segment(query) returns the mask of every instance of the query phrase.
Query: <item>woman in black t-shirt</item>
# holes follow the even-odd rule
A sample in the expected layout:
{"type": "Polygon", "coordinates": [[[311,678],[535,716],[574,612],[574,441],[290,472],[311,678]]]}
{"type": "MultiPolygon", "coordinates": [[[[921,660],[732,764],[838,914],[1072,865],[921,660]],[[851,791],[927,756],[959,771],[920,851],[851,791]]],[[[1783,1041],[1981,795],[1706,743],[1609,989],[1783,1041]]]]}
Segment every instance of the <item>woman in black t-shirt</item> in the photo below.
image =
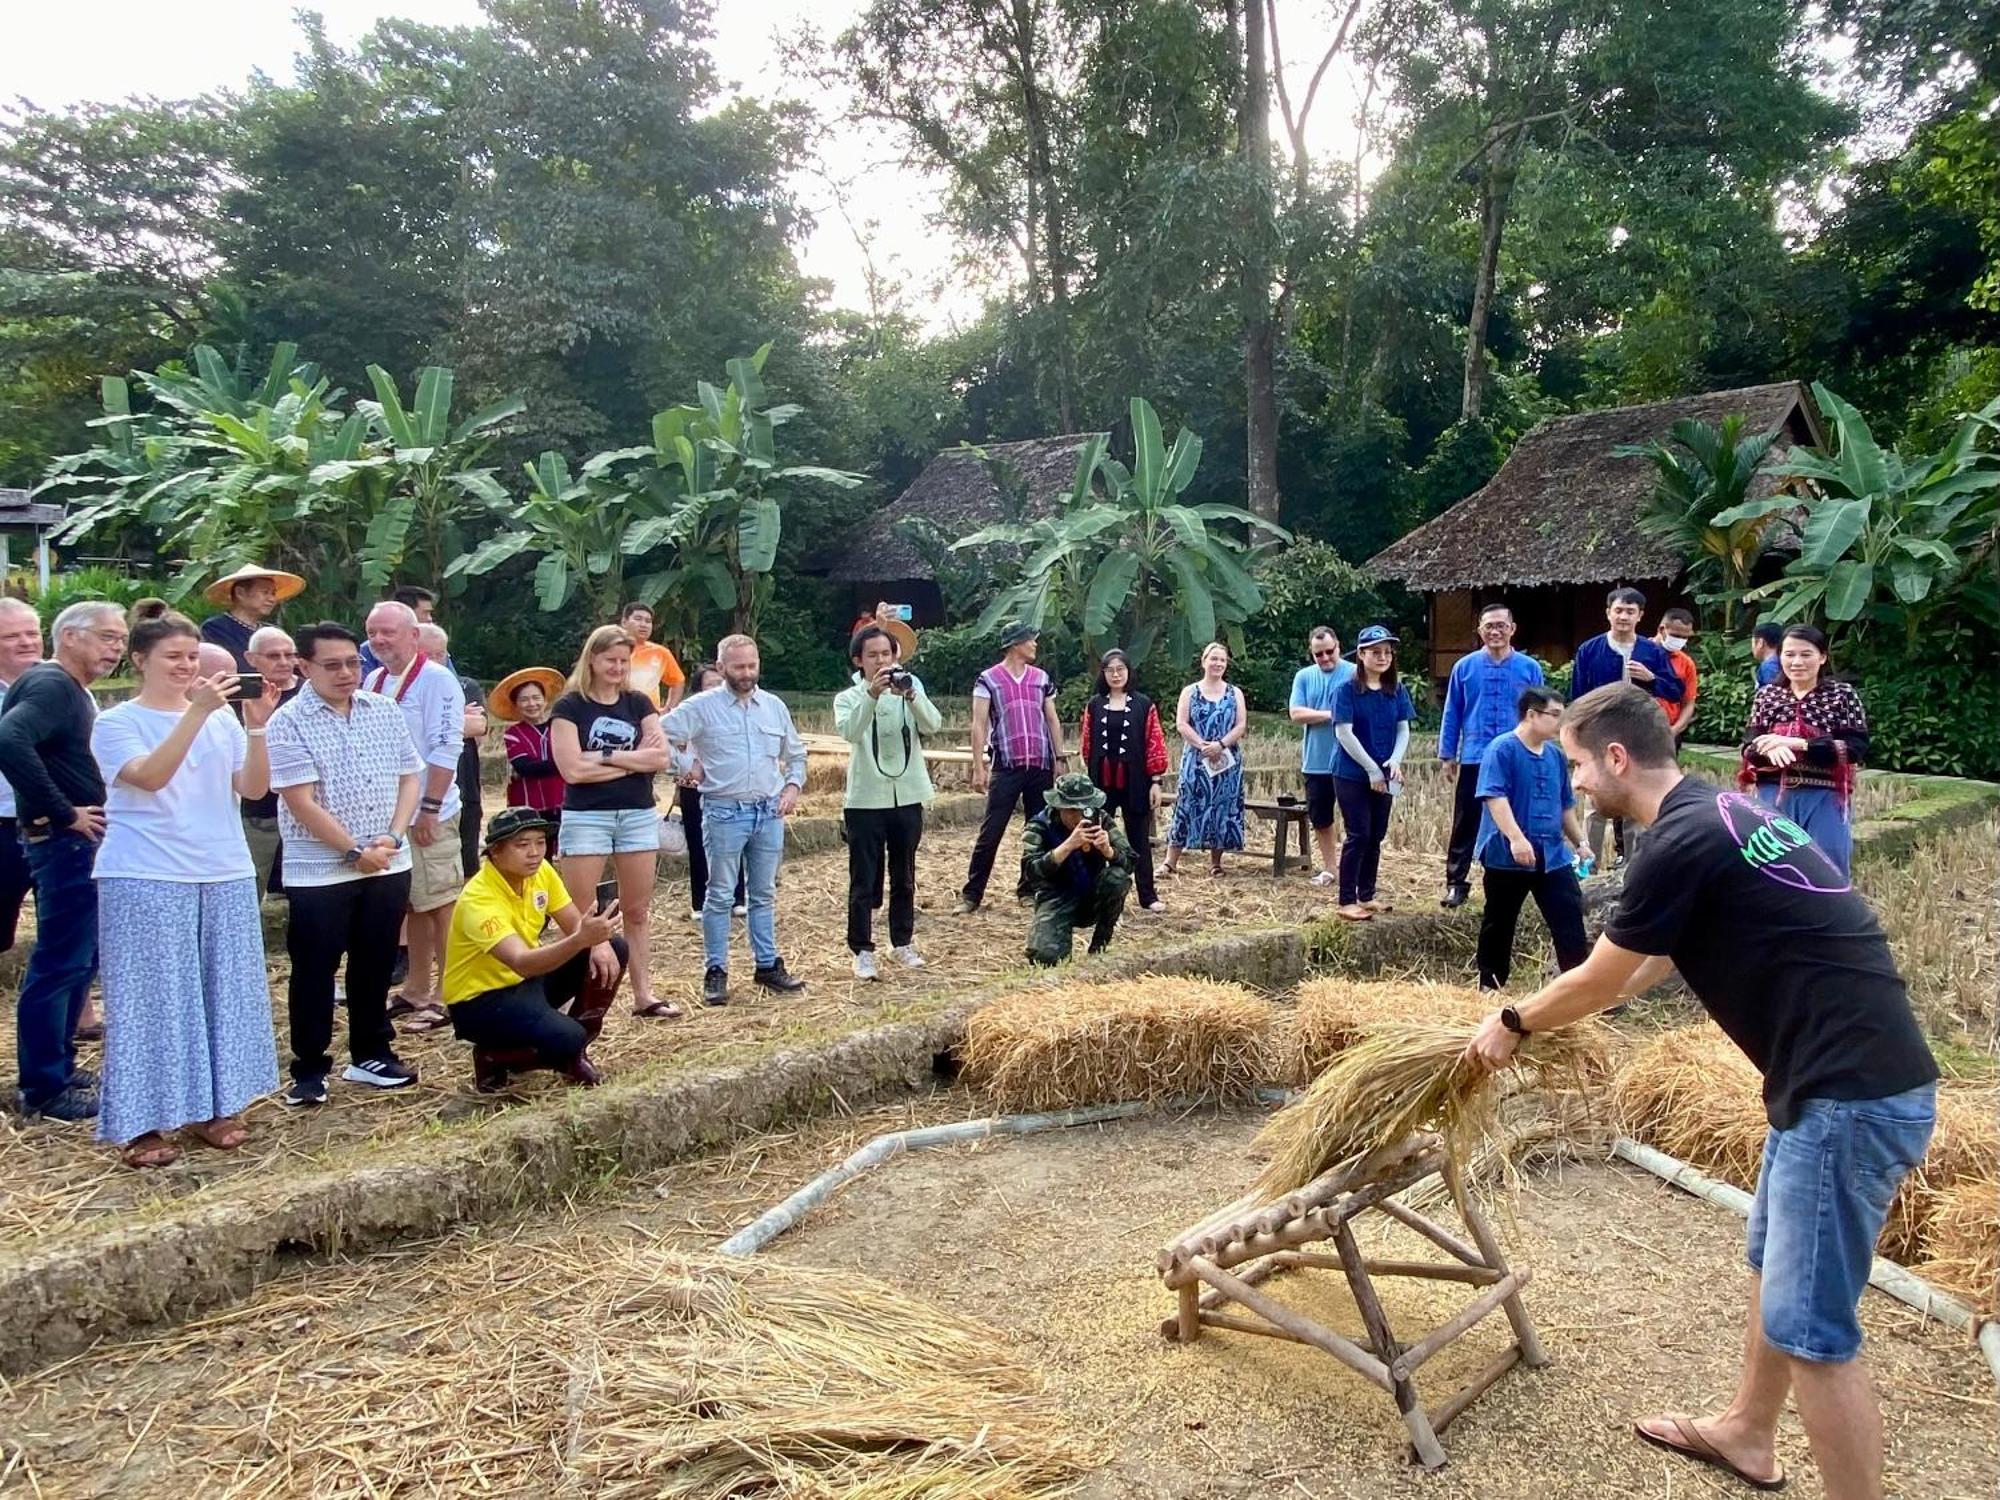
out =
{"type": "Polygon", "coordinates": [[[590,910],[608,857],[613,863],[627,944],[635,1014],[678,1019],[680,1007],[652,995],[649,964],[649,918],[660,837],[659,816],[653,800],[653,777],[668,766],[670,754],[657,711],[647,696],[626,688],[634,640],[616,625],[599,627],[588,637],[566,692],[552,707],[550,721],[550,750],[566,785],[561,852],[556,864],[566,889],[581,910],[590,910]]]}

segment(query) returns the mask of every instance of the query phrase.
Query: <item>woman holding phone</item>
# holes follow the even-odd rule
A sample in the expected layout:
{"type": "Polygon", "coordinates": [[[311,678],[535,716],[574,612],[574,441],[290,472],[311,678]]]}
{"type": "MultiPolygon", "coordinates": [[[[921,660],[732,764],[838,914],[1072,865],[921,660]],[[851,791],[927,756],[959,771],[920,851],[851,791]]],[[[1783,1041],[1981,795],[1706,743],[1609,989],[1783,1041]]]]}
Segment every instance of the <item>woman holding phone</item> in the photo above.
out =
{"type": "Polygon", "coordinates": [[[238,811],[239,798],[262,796],[270,783],[264,728],[280,699],[275,683],[242,705],[243,723],[226,711],[239,689],[236,673],[199,676],[199,633],[191,621],[155,601],[134,623],[129,647],[140,691],[97,717],[90,744],[107,786],[106,833],[96,860],[102,985],[106,1026],[97,1138],[120,1145],[126,1166],[165,1167],[181,1155],[167,1133],[181,1129],[216,1150],[235,1150],[249,1135],[238,1113],[256,1098],[277,1088],[278,1077],[255,874],[238,811]]]}
{"type": "Polygon", "coordinates": [[[620,626],[597,627],[587,639],[565,692],[551,710],[550,744],[566,787],[558,868],[569,898],[581,907],[594,903],[608,862],[617,885],[636,1016],[680,1019],[681,1008],[652,994],[649,955],[650,902],[655,881],[661,828],[652,790],[655,776],[669,765],[670,753],[657,710],[647,696],[626,687],[634,641],[620,626]]]}

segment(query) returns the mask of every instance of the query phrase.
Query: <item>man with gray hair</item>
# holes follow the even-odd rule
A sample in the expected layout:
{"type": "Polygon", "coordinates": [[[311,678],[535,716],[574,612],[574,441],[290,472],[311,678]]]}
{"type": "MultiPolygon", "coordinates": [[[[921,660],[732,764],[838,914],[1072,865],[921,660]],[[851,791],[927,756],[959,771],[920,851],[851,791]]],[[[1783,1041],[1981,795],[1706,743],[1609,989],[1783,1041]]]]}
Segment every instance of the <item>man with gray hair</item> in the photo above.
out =
{"type": "Polygon", "coordinates": [[[412,742],[425,766],[418,815],[409,828],[412,862],[406,937],[409,959],[403,995],[390,1005],[390,1016],[408,1015],[420,1030],[449,1024],[440,1000],[439,979],[453,906],[465,880],[459,833],[461,798],[455,777],[463,745],[465,699],[454,672],[424,652],[419,641],[420,620],[410,605],[388,600],[372,607],[365,629],[379,666],[363,678],[364,689],[391,698],[400,707],[412,742]]]}
{"type": "MultiPolygon", "coordinates": [[[[273,788],[264,798],[241,800],[241,818],[256,877],[260,903],[272,888],[275,871],[280,881],[281,837],[278,816],[279,793],[273,788]]],[[[251,634],[244,654],[250,669],[279,686],[281,706],[297,694],[300,684],[297,652],[292,636],[277,626],[262,626],[251,634]]]]}
{"type": "MultiPolygon", "coordinates": [[[[11,949],[16,936],[20,910],[33,885],[18,834],[15,800],[11,784],[0,777],[0,953],[11,949]]],[[[39,615],[26,601],[9,596],[0,596],[0,705],[12,683],[42,658],[44,648],[39,615]]]]}
{"type": "Polygon", "coordinates": [[[112,672],[126,651],[127,631],[123,609],[105,600],[73,603],[53,623],[54,660],[29,666],[9,690],[0,717],[0,773],[14,788],[18,829],[37,899],[38,939],[24,978],[17,1008],[20,1105],[23,1113],[70,1122],[97,1115],[96,1079],[75,1066],[75,1034],[97,966],[97,902],[91,871],[104,830],[106,787],[89,743],[96,712],[88,685],[112,672]]]}
{"type": "Polygon", "coordinates": [[[703,1002],[717,1007],[728,1001],[728,947],[732,897],[740,868],[747,876],[747,928],[754,962],[753,983],[783,994],[803,989],[804,981],[789,973],[778,949],[775,925],[775,887],[784,844],[783,821],[797,806],[806,778],[806,748],[783,701],[759,688],[760,662],[757,644],[747,635],[729,635],[717,644],[717,660],[725,684],[687,697],[660,721],[669,742],[687,746],[693,764],[684,784],[698,785],[702,796],[702,830],[710,877],[702,916],[705,965],[703,1002]]]}

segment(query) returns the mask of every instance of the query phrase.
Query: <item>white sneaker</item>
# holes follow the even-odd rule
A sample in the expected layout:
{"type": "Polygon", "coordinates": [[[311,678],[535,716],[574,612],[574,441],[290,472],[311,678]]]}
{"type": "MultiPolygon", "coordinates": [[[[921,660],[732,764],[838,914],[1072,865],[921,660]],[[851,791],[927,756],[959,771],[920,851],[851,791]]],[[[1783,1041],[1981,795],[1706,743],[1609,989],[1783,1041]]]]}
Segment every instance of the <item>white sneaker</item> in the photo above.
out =
{"type": "Polygon", "coordinates": [[[1311,884],[1318,887],[1325,887],[1337,885],[1339,876],[1334,872],[1322,869],[1311,877],[1311,884]]]}
{"type": "Polygon", "coordinates": [[[878,979],[878,973],[873,952],[869,950],[864,950],[853,955],[853,973],[857,979],[871,981],[878,979]]]}
{"type": "Polygon", "coordinates": [[[741,904],[737,904],[732,907],[732,916],[739,918],[747,917],[747,905],[741,904]]]}
{"type": "Polygon", "coordinates": [[[925,961],[912,944],[893,948],[893,956],[907,968],[915,969],[925,967],[925,961]]]}

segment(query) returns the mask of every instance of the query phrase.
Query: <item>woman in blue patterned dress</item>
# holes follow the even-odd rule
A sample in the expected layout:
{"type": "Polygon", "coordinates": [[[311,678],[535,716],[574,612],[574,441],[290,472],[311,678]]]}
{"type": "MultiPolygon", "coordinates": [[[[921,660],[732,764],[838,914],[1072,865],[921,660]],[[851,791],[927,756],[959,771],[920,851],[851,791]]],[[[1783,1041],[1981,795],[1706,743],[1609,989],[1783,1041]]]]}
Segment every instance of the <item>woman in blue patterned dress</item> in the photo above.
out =
{"type": "Polygon", "coordinates": [[[1182,688],[1177,705],[1176,726],[1184,745],[1163,873],[1174,876],[1182,850],[1189,847],[1209,850],[1211,875],[1221,875],[1223,852],[1244,848],[1244,789],[1240,743],[1247,731],[1247,709],[1242,691],[1225,680],[1231,657],[1222,643],[1212,643],[1203,650],[1201,679],[1182,688]]]}
{"type": "Polygon", "coordinates": [[[165,1133],[183,1128],[215,1149],[235,1149],[248,1134],[237,1112],[279,1083],[255,876],[238,811],[239,798],[257,798],[269,788],[265,725],[280,700],[274,681],[242,706],[242,725],[228,709],[238,685],[235,675],[199,676],[197,629],[161,604],[131,629],[130,651],[141,687],[135,697],[100,714],[90,742],[107,786],[106,833],[96,860],[105,1033],[98,1139],[121,1144],[123,1161],[133,1167],[165,1167],[180,1155],[165,1133]]]}

